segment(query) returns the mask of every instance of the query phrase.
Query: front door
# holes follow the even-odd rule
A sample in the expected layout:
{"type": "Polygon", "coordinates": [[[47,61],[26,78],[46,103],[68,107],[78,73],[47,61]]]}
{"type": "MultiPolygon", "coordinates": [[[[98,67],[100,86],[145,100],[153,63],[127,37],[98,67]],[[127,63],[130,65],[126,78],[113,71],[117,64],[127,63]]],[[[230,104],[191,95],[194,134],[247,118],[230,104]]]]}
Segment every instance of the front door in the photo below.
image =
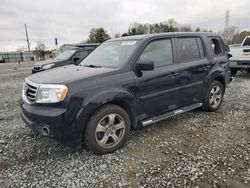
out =
{"type": "Polygon", "coordinates": [[[135,91],[138,101],[140,109],[141,119],[142,119],[169,111],[173,110],[179,107],[179,103],[178,102],[179,98],[179,94],[180,85],[178,84],[179,74],[179,65],[175,64],[173,50],[173,44],[171,39],[161,39],[152,41],[146,46],[139,58],[139,60],[144,59],[151,60],[154,64],[155,68],[151,71],[143,71],[141,77],[136,77],[136,84],[135,91]]]}

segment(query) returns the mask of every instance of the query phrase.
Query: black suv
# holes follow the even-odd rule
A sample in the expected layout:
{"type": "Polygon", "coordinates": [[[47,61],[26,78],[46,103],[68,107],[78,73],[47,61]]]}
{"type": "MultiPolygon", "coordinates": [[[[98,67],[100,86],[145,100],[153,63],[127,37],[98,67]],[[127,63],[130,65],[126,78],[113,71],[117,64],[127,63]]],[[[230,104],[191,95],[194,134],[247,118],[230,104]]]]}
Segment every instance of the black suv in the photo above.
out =
{"type": "Polygon", "coordinates": [[[68,50],[66,50],[53,59],[43,61],[35,63],[35,64],[32,70],[32,73],[35,73],[50,69],[62,66],[64,66],[72,64],[78,65],[81,61],[91,53],[94,49],[100,45],[99,43],[92,43],[88,44],[77,45],[73,48],[68,50]]]}
{"type": "Polygon", "coordinates": [[[127,139],[130,129],[146,126],[172,116],[200,107],[206,111],[216,111],[221,105],[226,86],[229,82],[229,69],[228,46],[219,35],[211,33],[164,33],[160,34],[141,35],[112,39],[102,44],[81,62],[79,66],[73,66],[62,67],[29,76],[25,80],[20,103],[22,110],[21,115],[26,124],[37,134],[54,137],[69,146],[78,147],[83,143],[93,152],[101,154],[112,152],[122,147],[127,139]]]}

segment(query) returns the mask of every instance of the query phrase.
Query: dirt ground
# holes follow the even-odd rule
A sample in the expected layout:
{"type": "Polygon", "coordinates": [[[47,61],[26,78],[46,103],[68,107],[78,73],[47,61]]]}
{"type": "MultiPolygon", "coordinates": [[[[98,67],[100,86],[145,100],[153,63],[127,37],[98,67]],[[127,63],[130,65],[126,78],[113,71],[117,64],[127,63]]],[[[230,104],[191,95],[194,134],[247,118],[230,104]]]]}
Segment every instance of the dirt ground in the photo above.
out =
{"type": "Polygon", "coordinates": [[[250,74],[240,73],[227,89],[221,108],[216,113],[209,113],[199,110],[195,110],[163,121],[140,130],[131,131],[129,140],[124,148],[114,153],[101,156],[95,155],[84,149],[77,152],[50,139],[33,135],[20,118],[20,110],[18,104],[21,94],[22,82],[31,72],[32,63],[21,63],[21,65],[7,64],[0,64],[0,187],[225,187],[246,188],[250,187],[250,74]]]}

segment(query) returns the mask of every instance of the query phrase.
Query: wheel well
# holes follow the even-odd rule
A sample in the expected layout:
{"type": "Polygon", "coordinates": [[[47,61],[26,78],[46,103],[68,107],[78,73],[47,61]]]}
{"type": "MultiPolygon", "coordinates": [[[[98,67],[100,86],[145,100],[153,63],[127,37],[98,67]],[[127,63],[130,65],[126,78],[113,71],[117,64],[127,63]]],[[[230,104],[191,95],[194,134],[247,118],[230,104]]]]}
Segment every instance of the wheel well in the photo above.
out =
{"type": "Polygon", "coordinates": [[[132,111],[130,107],[127,103],[123,101],[119,101],[115,100],[116,101],[112,101],[105,104],[103,105],[112,104],[116,105],[124,109],[128,114],[130,119],[131,127],[132,128],[136,128],[137,126],[137,122],[135,116],[132,111]]]}
{"type": "MultiPolygon", "coordinates": [[[[108,105],[111,104],[116,105],[120,107],[125,110],[128,113],[130,120],[132,130],[133,128],[134,130],[137,126],[137,122],[138,123],[130,107],[126,102],[122,101],[114,100],[116,101],[111,101],[98,106],[91,110],[95,111],[104,106],[104,105],[108,105]]],[[[87,124],[89,120],[93,114],[89,114],[85,120],[85,121],[87,124]]],[[[86,125],[83,129],[82,135],[82,139],[84,139],[84,136],[86,129],[87,126],[86,125]]]]}
{"type": "Polygon", "coordinates": [[[224,78],[222,77],[215,77],[214,80],[219,81],[222,85],[224,89],[225,92],[226,86],[226,82],[224,78]]]}

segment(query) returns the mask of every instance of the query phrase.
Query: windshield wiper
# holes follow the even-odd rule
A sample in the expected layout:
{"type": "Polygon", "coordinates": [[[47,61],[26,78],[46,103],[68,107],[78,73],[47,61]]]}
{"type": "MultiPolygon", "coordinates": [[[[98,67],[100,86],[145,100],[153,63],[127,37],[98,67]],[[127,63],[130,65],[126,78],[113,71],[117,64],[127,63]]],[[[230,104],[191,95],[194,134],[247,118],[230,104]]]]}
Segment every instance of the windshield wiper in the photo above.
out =
{"type": "Polygon", "coordinates": [[[99,68],[103,67],[102,66],[92,65],[84,65],[84,67],[99,68]]]}

